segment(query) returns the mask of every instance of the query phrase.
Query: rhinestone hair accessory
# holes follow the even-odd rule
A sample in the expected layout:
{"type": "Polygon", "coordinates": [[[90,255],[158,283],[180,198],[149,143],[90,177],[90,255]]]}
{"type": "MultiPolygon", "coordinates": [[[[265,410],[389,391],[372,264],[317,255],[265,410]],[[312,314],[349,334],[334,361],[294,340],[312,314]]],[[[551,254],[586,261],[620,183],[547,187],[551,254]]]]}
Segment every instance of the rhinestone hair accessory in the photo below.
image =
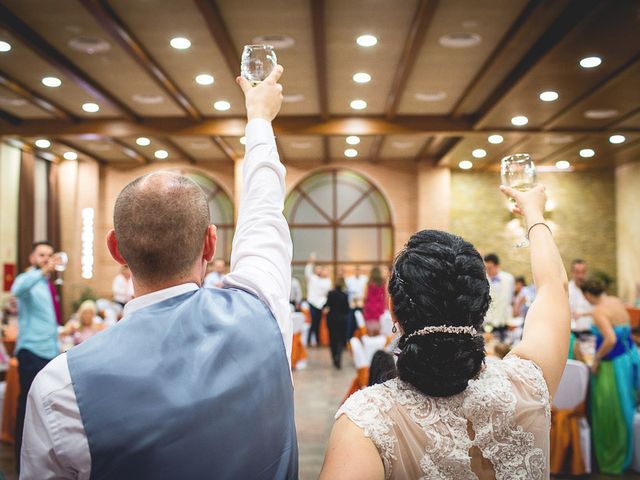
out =
{"type": "Polygon", "coordinates": [[[459,334],[476,335],[477,331],[474,327],[470,326],[446,326],[442,325],[440,326],[428,326],[418,330],[414,332],[407,336],[407,340],[408,339],[414,336],[418,336],[427,335],[433,333],[448,333],[459,334]]]}
{"type": "Polygon", "coordinates": [[[407,298],[411,308],[415,308],[415,304],[413,300],[406,290],[405,285],[406,287],[406,285],[405,281],[401,278],[400,274],[394,268],[394,274],[398,282],[400,287],[407,298]]]}

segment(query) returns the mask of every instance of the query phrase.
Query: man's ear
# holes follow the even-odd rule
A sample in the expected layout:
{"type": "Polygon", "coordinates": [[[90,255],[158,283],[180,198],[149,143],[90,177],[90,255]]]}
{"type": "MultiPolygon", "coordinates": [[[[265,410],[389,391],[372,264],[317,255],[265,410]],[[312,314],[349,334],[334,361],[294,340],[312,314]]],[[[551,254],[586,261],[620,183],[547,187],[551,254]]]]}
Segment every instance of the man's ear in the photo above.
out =
{"type": "Polygon", "coordinates": [[[106,238],[107,246],[112,257],[115,261],[121,265],[127,264],[127,262],[122,256],[119,249],[114,229],[110,229],[108,233],[106,238]]]}
{"type": "Polygon", "coordinates": [[[216,250],[217,236],[217,227],[214,225],[210,225],[207,229],[205,236],[203,254],[203,258],[207,263],[212,261],[215,255],[216,250]]]}

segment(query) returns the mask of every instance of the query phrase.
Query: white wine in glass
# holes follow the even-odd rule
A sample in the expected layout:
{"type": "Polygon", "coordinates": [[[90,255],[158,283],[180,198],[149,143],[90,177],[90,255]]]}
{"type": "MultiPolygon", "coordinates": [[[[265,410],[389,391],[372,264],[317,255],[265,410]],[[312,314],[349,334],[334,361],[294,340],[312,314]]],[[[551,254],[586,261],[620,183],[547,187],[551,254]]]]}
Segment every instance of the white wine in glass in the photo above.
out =
{"type": "MultiPolygon", "coordinates": [[[[506,156],[501,161],[501,174],[502,184],[522,192],[530,190],[536,186],[536,169],[532,158],[529,154],[523,153],[519,153],[506,156]]],[[[529,242],[526,238],[514,247],[520,248],[529,246],[529,242]]]]}
{"type": "Polygon", "coordinates": [[[54,270],[56,271],[56,276],[55,285],[61,285],[64,283],[62,278],[62,274],[66,269],[68,262],[68,256],[66,252],[60,251],[53,255],[59,259],[59,263],[54,266],[54,270]]]}
{"type": "Polygon", "coordinates": [[[252,86],[256,86],[268,76],[277,64],[277,58],[273,47],[269,45],[245,45],[243,50],[241,62],[241,75],[249,81],[252,86]]]}

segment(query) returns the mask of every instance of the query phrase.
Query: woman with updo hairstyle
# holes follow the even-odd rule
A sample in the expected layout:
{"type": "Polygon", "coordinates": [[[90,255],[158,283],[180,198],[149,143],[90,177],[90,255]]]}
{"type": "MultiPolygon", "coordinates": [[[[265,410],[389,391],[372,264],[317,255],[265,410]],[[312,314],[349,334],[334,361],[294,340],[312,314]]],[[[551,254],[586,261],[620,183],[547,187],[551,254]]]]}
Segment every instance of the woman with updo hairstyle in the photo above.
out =
{"type": "Polygon", "coordinates": [[[481,333],[484,319],[490,303],[489,286],[482,257],[471,244],[458,236],[440,231],[426,230],[415,233],[396,258],[389,281],[389,300],[395,331],[401,333],[397,349],[397,377],[356,392],[339,408],[320,479],[544,479],[549,478],[550,397],[554,394],[562,376],[568,352],[570,321],[566,274],[563,263],[543,214],[546,197],[543,185],[525,192],[501,187],[503,193],[516,201],[515,212],[524,216],[530,242],[532,274],[538,293],[527,314],[522,341],[503,359],[485,363],[485,348],[481,333]]]}

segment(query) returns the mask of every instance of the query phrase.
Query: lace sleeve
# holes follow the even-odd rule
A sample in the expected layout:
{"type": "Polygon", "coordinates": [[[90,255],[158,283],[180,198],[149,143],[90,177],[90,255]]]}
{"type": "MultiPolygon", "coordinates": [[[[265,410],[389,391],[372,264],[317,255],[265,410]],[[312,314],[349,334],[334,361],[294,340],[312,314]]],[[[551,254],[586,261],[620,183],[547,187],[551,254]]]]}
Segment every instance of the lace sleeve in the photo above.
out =
{"type": "Polygon", "coordinates": [[[393,405],[393,401],[388,388],[383,385],[376,385],[359,391],[350,396],[337,412],[334,418],[338,419],[341,415],[345,415],[356,425],[363,430],[364,435],[371,439],[380,454],[384,467],[386,480],[391,477],[392,461],[396,459],[396,440],[393,434],[393,422],[388,413],[393,405]]]}
{"type": "Polygon", "coordinates": [[[524,359],[514,354],[508,354],[502,362],[506,369],[505,369],[516,389],[521,395],[525,394],[533,400],[538,402],[544,409],[546,417],[550,422],[551,416],[551,400],[548,388],[541,369],[534,361],[524,359]]]}

